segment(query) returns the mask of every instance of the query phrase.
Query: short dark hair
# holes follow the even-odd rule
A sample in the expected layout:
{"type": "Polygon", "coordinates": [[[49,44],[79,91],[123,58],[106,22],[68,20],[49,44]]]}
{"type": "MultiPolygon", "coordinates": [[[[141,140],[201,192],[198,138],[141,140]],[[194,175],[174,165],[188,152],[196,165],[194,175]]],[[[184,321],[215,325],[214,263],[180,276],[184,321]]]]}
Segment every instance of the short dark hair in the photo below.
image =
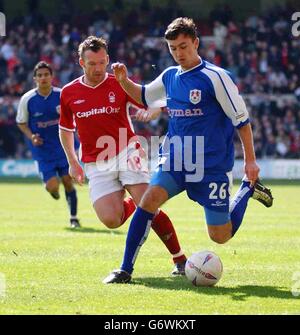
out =
{"type": "Polygon", "coordinates": [[[91,36],[89,36],[79,45],[78,50],[78,54],[80,58],[83,58],[83,55],[86,50],[91,50],[94,52],[96,52],[103,48],[104,49],[105,49],[107,53],[108,49],[107,43],[105,39],[101,37],[91,36]]]}
{"type": "Polygon", "coordinates": [[[181,34],[183,34],[189,36],[194,40],[197,38],[197,28],[193,20],[193,19],[185,17],[178,17],[169,24],[165,32],[165,39],[168,40],[175,40],[181,34]]]}
{"type": "Polygon", "coordinates": [[[38,70],[44,68],[48,69],[51,75],[53,74],[53,72],[52,68],[50,64],[44,61],[41,61],[37,63],[34,68],[33,72],[33,76],[36,77],[36,74],[38,70]]]}

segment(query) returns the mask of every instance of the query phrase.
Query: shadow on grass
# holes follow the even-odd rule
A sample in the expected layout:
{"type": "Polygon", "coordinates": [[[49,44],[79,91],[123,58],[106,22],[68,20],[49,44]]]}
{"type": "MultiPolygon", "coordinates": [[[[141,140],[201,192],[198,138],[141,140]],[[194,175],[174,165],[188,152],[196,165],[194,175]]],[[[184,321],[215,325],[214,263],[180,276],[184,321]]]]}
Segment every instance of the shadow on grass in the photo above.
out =
{"type": "Polygon", "coordinates": [[[144,278],[133,278],[132,284],[142,285],[148,287],[159,289],[180,290],[184,290],[202,294],[216,296],[220,295],[224,296],[225,295],[230,296],[234,300],[239,301],[243,301],[250,297],[257,296],[255,297],[267,298],[269,297],[283,299],[295,299],[291,292],[287,290],[283,287],[279,287],[256,285],[240,285],[233,287],[222,287],[221,281],[217,286],[209,287],[196,287],[187,281],[185,277],[162,277],[158,278],[150,277],[144,278]]]}
{"type": "Polygon", "coordinates": [[[101,234],[118,235],[123,235],[126,233],[117,230],[105,229],[99,229],[84,227],[73,229],[75,228],[66,227],[68,228],[64,228],[65,230],[76,233],[97,233],[101,234]]]}

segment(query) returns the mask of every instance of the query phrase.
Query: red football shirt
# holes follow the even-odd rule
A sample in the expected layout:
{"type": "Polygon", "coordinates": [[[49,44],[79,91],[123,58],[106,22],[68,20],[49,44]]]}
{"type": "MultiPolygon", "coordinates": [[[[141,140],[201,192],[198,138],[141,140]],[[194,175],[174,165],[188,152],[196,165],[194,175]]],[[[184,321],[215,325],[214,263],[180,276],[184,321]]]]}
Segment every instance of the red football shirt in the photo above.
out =
{"type": "Polygon", "coordinates": [[[128,144],[129,140],[135,136],[134,131],[129,114],[129,106],[133,104],[139,107],[143,107],[132,100],[122,88],[113,75],[106,74],[105,79],[95,87],[89,86],[83,82],[83,75],[62,88],[61,95],[61,106],[60,121],[59,125],[62,130],[74,131],[77,127],[79,138],[81,143],[82,157],[81,159],[84,163],[95,162],[100,152],[108,147],[99,147],[100,143],[106,142],[107,137],[101,136],[110,136],[115,142],[117,155],[128,144]],[[120,139],[119,131],[122,127],[122,134],[120,139]]]}

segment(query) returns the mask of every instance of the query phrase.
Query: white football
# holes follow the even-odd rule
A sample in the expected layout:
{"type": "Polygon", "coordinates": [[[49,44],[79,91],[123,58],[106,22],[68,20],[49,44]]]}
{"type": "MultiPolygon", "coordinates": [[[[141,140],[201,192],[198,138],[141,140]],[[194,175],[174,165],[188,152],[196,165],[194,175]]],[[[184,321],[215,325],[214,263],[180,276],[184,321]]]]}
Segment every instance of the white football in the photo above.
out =
{"type": "Polygon", "coordinates": [[[193,285],[198,286],[212,286],[216,284],[220,279],[222,275],[223,270],[223,266],[221,260],[218,255],[213,252],[209,251],[201,251],[192,254],[187,260],[185,267],[185,273],[187,278],[193,285]]]}

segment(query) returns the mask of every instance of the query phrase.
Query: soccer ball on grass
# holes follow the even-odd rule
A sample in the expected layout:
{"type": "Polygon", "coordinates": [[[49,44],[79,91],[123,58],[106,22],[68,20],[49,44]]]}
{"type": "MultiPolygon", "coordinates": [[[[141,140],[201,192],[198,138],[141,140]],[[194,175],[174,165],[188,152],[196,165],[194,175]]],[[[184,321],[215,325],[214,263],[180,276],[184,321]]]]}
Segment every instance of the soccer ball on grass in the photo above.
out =
{"type": "Polygon", "coordinates": [[[221,260],[218,255],[210,251],[201,251],[192,254],[186,261],[185,269],[185,273],[187,278],[193,285],[198,286],[212,286],[216,284],[220,280],[223,270],[223,266],[221,260]]]}

